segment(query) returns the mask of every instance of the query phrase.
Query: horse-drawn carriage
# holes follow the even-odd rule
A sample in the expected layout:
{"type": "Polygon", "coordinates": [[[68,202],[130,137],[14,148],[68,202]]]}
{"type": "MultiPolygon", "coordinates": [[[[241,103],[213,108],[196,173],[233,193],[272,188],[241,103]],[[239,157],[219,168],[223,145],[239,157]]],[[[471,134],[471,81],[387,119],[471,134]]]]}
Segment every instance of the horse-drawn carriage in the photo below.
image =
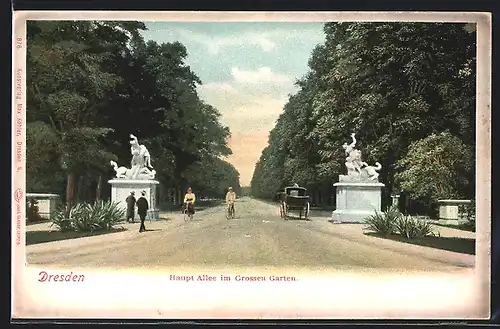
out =
{"type": "Polygon", "coordinates": [[[289,213],[291,211],[299,211],[299,218],[302,219],[302,214],[307,221],[310,212],[310,208],[309,197],[307,194],[307,189],[296,185],[294,186],[285,188],[284,191],[278,193],[278,198],[280,202],[280,216],[286,220],[288,219],[289,213]]]}

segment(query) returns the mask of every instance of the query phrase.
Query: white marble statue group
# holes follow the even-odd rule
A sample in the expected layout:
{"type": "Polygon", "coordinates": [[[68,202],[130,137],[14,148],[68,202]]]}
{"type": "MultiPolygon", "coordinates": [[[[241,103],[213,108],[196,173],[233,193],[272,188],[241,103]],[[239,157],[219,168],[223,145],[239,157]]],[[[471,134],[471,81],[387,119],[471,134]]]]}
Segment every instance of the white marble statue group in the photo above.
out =
{"type": "Polygon", "coordinates": [[[355,148],[356,142],[355,133],[351,133],[352,140],[351,144],[344,143],[343,148],[347,156],[346,160],[345,165],[347,169],[347,175],[340,175],[340,181],[378,181],[378,172],[382,167],[380,163],[376,161],[375,166],[371,166],[362,160],[362,153],[355,148]]]}
{"type": "Polygon", "coordinates": [[[116,178],[121,179],[138,179],[142,180],[147,179],[155,179],[156,172],[151,165],[151,158],[148,150],[145,145],[139,144],[137,137],[130,133],[130,140],[132,160],[131,161],[131,168],[127,168],[123,166],[119,167],[115,161],[110,161],[111,166],[113,167],[116,173],[116,178]]]}

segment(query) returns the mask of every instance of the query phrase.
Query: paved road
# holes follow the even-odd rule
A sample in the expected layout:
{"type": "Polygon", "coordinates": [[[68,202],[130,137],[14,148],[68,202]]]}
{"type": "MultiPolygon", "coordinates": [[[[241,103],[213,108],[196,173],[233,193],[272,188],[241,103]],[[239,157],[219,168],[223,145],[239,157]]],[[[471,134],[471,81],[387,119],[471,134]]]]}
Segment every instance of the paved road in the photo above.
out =
{"type": "MultiPolygon", "coordinates": [[[[161,268],[167,266],[225,268],[247,267],[276,268],[290,267],[297,268],[350,270],[370,269],[430,271],[457,270],[474,267],[474,256],[397,242],[364,235],[362,224],[332,224],[326,221],[328,213],[313,213],[310,221],[289,220],[285,221],[278,216],[278,206],[243,197],[236,202],[237,217],[232,220],[225,220],[223,206],[211,208],[198,212],[193,222],[184,222],[182,215],[178,213],[164,213],[164,220],[145,224],[149,232],[138,234],[139,224],[124,224],[128,231],[91,237],[45,243],[27,246],[27,263],[48,266],[108,267],[161,268]]],[[[440,232],[442,236],[465,236],[473,237],[474,233],[442,228],[440,232]]],[[[27,229],[42,229],[43,223],[27,229]]]]}

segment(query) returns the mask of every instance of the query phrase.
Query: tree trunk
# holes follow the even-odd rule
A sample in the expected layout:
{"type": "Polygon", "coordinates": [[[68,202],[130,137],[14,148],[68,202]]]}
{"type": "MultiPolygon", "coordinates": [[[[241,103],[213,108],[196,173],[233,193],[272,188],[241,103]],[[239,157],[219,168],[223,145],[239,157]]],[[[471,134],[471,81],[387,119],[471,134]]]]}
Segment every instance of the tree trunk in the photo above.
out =
{"type": "Polygon", "coordinates": [[[80,175],[78,179],[78,182],[76,190],[76,200],[74,201],[78,202],[81,201],[85,199],[84,188],[84,182],[85,177],[84,175],[80,175]]]}
{"type": "Polygon", "coordinates": [[[75,176],[73,172],[68,172],[67,175],[66,197],[66,214],[68,217],[72,206],[74,194],[74,182],[75,176]]]}
{"type": "Polygon", "coordinates": [[[102,181],[102,175],[99,175],[98,178],[96,190],[96,194],[95,199],[97,201],[99,201],[101,197],[102,181]]]}

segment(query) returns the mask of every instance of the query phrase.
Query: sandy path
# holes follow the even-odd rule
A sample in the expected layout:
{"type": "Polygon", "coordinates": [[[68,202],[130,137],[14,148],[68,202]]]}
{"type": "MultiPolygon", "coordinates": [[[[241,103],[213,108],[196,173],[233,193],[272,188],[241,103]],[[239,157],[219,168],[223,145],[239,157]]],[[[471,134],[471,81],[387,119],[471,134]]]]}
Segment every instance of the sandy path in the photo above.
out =
{"type": "MultiPolygon", "coordinates": [[[[326,221],[325,213],[313,214],[311,221],[283,220],[279,217],[277,207],[254,199],[242,198],[236,204],[237,219],[226,220],[221,206],[198,212],[193,222],[185,222],[179,213],[164,213],[169,220],[145,223],[150,232],[138,233],[139,224],[124,224],[128,231],[91,237],[45,243],[27,246],[27,263],[49,266],[108,267],[160,268],[165,267],[199,267],[218,268],[255,266],[265,268],[308,268],[346,270],[365,269],[399,271],[450,271],[473,267],[475,256],[397,242],[364,235],[362,224],[332,224],[326,221]]],[[[474,238],[474,233],[439,227],[441,236],[451,237],[456,236],[474,238]]],[[[47,230],[47,224],[29,225],[28,230],[47,230]]]]}

